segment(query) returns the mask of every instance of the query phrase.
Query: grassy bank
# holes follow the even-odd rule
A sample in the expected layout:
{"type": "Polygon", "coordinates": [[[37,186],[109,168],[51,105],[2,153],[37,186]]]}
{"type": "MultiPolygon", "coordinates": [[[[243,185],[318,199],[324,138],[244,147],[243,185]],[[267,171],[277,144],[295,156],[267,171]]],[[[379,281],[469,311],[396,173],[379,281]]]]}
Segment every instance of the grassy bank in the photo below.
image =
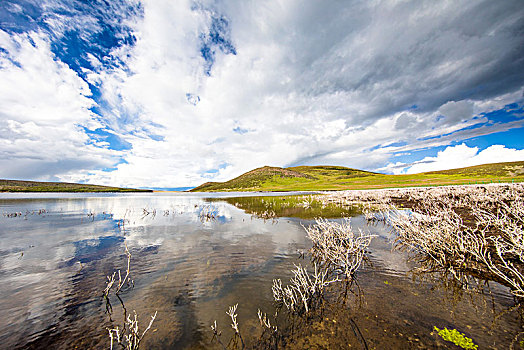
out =
{"type": "Polygon", "coordinates": [[[226,182],[208,182],[191,190],[196,192],[229,191],[297,191],[352,190],[409,187],[420,187],[450,185],[524,182],[524,162],[508,162],[506,163],[496,163],[448,170],[405,175],[389,175],[336,166],[304,166],[288,168],[266,167],[258,168],[226,182]]]}
{"type": "Polygon", "coordinates": [[[106,186],[84,184],[53,182],[21,181],[23,180],[0,180],[0,192],[152,192],[152,190],[147,190],[123,188],[106,186]]]}

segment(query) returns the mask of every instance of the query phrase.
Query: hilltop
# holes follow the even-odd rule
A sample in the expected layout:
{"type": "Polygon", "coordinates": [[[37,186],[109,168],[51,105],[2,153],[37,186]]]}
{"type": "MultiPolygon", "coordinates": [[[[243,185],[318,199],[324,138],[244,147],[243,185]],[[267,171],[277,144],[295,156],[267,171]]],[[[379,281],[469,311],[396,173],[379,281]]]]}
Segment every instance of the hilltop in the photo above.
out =
{"type": "Polygon", "coordinates": [[[153,192],[149,190],[134,189],[95,185],[60,182],[41,182],[33,181],[11,180],[0,179],[0,192],[153,192]]]}
{"type": "Polygon", "coordinates": [[[332,166],[302,166],[285,168],[265,166],[250,171],[226,182],[208,182],[191,190],[195,192],[202,191],[232,191],[236,190],[247,191],[251,191],[262,190],[261,187],[276,185],[281,186],[303,185],[315,183],[325,180],[326,178],[352,178],[370,175],[374,173],[342,167],[332,166]]]}
{"type": "Polygon", "coordinates": [[[191,190],[195,192],[234,191],[299,191],[365,189],[396,187],[429,186],[440,185],[467,184],[493,182],[524,182],[524,161],[516,162],[496,163],[453,169],[406,175],[390,175],[338,166],[301,166],[285,168],[266,166],[252,170],[233,179],[225,182],[207,182],[191,190]]]}

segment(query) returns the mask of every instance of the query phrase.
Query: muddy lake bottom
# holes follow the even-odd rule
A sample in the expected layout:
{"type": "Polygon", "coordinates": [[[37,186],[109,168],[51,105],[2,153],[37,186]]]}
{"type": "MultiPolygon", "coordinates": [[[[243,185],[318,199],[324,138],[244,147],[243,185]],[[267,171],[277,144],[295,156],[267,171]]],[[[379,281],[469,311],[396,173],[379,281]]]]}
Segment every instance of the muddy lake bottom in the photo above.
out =
{"type": "MultiPolygon", "coordinates": [[[[23,349],[109,348],[108,328],[122,327],[124,314],[119,300],[111,294],[112,315],[106,313],[107,305],[102,296],[107,276],[119,269],[126,270],[125,244],[131,253],[131,271],[134,287],[120,294],[128,313],[136,312],[142,330],[156,311],[158,315],[140,347],[144,349],[221,349],[210,328],[215,320],[226,344],[233,335],[229,318],[225,313],[229,307],[238,303],[238,320],[241,333],[248,347],[256,343],[261,333],[257,310],[273,315],[275,310],[271,288],[273,279],[280,278],[285,285],[295,264],[310,265],[309,258],[299,254],[309,250],[311,244],[302,225],[311,225],[319,208],[305,208],[287,197],[255,197],[251,194],[232,193],[224,194],[165,193],[131,194],[0,194],[0,348],[23,349]],[[268,218],[256,213],[270,211],[276,200],[284,210],[275,212],[276,218],[268,218]]],[[[482,292],[460,289],[448,278],[435,274],[415,275],[416,266],[405,253],[392,250],[390,229],[381,224],[368,225],[357,210],[328,210],[331,220],[340,220],[339,216],[351,216],[352,227],[376,235],[369,248],[369,261],[357,272],[357,282],[348,292],[342,283],[333,284],[326,295],[322,309],[305,317],[285,317],[283,309],[277,322],[285,337],[285,347],[291,349],[336,349],[340,348],[399,349],[457,349],[455,345],[444,340],[434,331],[434,327],[459,330],[482,349],[507,349],[523,327],[512,296],[507,288],[492,282],[482,286],[482,292]]]]}

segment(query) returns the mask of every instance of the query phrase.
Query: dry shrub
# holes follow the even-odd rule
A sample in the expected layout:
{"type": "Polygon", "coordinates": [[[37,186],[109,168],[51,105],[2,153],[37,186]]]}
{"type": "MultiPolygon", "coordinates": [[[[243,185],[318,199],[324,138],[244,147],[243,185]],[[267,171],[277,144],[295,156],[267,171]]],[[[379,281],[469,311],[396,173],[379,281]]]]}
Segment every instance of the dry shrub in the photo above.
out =
{"type": "Polygon", "coordinates": [[[493,279],[509,287],[514,295],[520,298],[524,298],[524,205],[522,199],[523,189],[522,185],[504,186],[493,186],[438,188],[424,191],[420,190],[408,192],[407,198],[415,203],[411,210],[397,211],[389,217],[389,222],[397,233],[396,248],[409,249],[421,253],[432,260],[438,266],[448,269],[458,279],[462,279],[462,272],[472,272],[478,276],[493,279]]]}
{"type": "Polygon", "coordinates": [[[303,311],[307,312],[322,298],[325,288],[332,283],[338,281],[338,279],[328,279],[328,271],[319,269],[316,263],[314,265],[314,272],[310,275],[305,268],[300,265],[295,265],[295,269],[292,272],[294,276],[290,279],[290,283],[283,287],[280,279],[273,280],[273,285],[272,290],[275,301],[283,303],[290,311],[299,313],[303,311]]]}
{"type": "Polygon", "coordinates": [[[459,280],[464,280],[464,273],[472,273],[477,276],[493,279],[509,287],[514,295],[524,299],[524,200],[524,184],[492,184],[490,185],[454,186],[431,188],[416,188],[361,191],[345,191],[325,195],[321,200],[326,203],[337,203],[343,205],[350,205],[356,203],[365,203],[364,214],[368,221],[386,220],[393,228],[396,233],[395,247],[417,253],[426,268],[445,268],[459,280]],[[398,210],[396,206],[409,207],[409,210],[398,210]],[[377,205],[382,209],[379,213],[373,212],[377,205]]]}
{"type": "Polygon", "coordinates": [[[359,231],[358,235],[354,233],[350,223],[350,219],[346,218],[341,222],[329,221],[318,217],[315,225],[305,228],[309,237],[313,242],[312,252],[314,260],[319,261],[320,265],[330,269],[335,272],[338,276],[342,275],[349,280],[353,279],[355,273],[361,265],[365,255],[366,249],[374,236],[359,231]]]}

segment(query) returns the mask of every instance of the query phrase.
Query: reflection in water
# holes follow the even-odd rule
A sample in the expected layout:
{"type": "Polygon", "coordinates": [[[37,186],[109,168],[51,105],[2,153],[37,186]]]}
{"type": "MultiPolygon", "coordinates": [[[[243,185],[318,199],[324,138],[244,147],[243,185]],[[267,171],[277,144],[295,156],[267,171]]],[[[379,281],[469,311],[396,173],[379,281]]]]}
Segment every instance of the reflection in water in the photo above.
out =
{"type": "MultiPolygon", "coordinates": [[[[307,319],[290,319],[283,312],[273,321],[274,307],[271,287],[273,278],[289,279],[293,263],[307,264],[308,260],[300,258],[299,251],[308,251],[311,245],[301,224],[307,225],[324,210],[306,197],[282,198],[263,197],[206,199],[199,194],[165,194],[47,195],[30,194],[0,199],[0,214],[23,213],[15,216],[0,215],[0,343],[7,348],[109,348],[108,329],[122,324],[122,310],[115,307],[110,319],[106,313],[103,295],[106,276],[119,269],[126,271],[125,243],[131,252],[131,275],[135,287],[120,294],[128,312],[136,310],[140,324],[145,328],[154,312],[158,312],[152,328],[143,340],[143,348],[162,349],[166,348],[221,349],[220,345],[212,341],[213,333],[210,327],[215,319],[224,339],[232,337],[231,320],[225,312],[229,307],[238,303],[238,323],[247,347],[252,346],[263,333],[256,312],[262,309],[286,337],[287,348],[347,348],[348,343],[358,348],[365,342],[369,348],[445,348],[451,346],[432,333],[434,327],[460,330],[482,347],[507,348],[522,325],[516,312],[501,313],[515,305],[507,289],[493,283],[481,294],[461,289],[459,293],[447,287],[442,276],[430,275],[414,280],[409,273],[414,267],[404,253],[392,251],[388,230],[380,224],[369,227],[361,216],[352,218],[352,225],[377,236],[369,247],[369,262],[357,274],[358,288],[354,285],[346,300],[339,298],[345,286],[336,284],[328,292],[321,312],[309,315],[307,319]],[[272,210],[278,221],[266,220],[259,214],[272,210]]],[[[333,209],[328,216],[337,217],[356,214],[349,209],[337,212],[333,209]]]]}
{"type": "Polygon", "coordinates": [[[316,197],[311,195],[296,195],[294,196],[267,196],[245,197],[235,197],[219,199],[213,198],[207,199],[211,201],[224,201],[233,205],[241,209],[257,218],[268,219],[272,219],[280,217],[290,217],[311,220],[319,217],[328,218],[336,218],[354,216],[361,214],[361,208],[356,206],[350,207],[343,207],[339,205],[324,203],[316,199],[316,197]]]}

